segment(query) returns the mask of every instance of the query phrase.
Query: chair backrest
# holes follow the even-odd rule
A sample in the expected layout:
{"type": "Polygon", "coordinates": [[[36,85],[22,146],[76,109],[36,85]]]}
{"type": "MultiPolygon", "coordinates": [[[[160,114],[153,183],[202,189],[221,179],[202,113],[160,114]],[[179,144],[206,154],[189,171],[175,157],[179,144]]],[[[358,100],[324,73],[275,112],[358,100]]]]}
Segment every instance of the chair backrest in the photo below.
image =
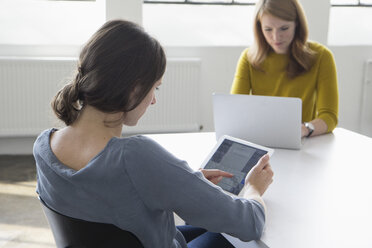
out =
{"type": "Polygon", "coordinates": [[[87,248],[102,247],[119,248],[143,248],[143,246],[137,237],[130,232],[121,229],[111,224],[91,222],[70,217],[61,214],[49,208],[43,200],[39,197],[42,207],[52,231],[56,244],[58,248],[72,247],[87,248]]]}

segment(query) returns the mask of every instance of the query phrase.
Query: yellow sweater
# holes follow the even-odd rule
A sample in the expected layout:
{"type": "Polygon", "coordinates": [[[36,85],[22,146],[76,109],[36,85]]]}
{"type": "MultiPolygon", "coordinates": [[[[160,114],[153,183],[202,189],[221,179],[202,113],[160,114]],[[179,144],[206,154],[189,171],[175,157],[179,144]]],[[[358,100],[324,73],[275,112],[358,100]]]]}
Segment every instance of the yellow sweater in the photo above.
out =
{"type": "Polygon", "coordinates": [[[302,99],[302,122],[308,122],[317,118],[324,120],[328,127],[328,132],[330,132],[336,127],[338,120],[338,92],[336,68],[332,53],[323,45],[313,42],[309,42],[310,48],[317,53],[316,61],[312,68],[307,72],[292,79],[287,78],[286,68],[288,63],[288,55],[271,52],[265,60],[262,66],[264,72],[254,69],[249,62],[247,56],[248,48],[243,51],[239,60],[231,90],[231,94],[247,94],[276,96],[297,97],[302,99]]]}

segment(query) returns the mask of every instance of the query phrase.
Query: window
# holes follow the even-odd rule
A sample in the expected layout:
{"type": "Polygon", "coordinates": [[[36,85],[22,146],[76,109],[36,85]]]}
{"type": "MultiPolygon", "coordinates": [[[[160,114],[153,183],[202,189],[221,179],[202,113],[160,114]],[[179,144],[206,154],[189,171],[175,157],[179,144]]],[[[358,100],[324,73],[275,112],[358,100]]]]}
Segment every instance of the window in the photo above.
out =
{"type": "Polygon", "coordinates": [[[331,45],[341,46],[356,45],[372,45],[372,26],[369,24],[372,23],[372,0],[330,0],[333,7],[330,11],[329,25],[328,38],[328,44],[331,45]]]}
{"type": "Polygon", "coordinates": [[[85,42],[97,29],[104,21],[104,12],[102,9],[101,2],[97,1],[57,1],[35,0],[0,0],[0,44],[25,45],[79,45],[85,42]]]}
{"type": "MultiPolygon", "coordinates": [[[[246,45],[252,43],[252,31],[251,22],[254,9],[254,3],[258,0],[144,0],[143,9],[143,24],[148,31],[154,35],[164,44],[170,46],[233,46],[246,45]]],[[[32,45],[45,46],[55,45],[68,46],[80,46],[90,37],[105,20],[103,0],[89,1],[84,0],[76,1],[26,0],[0,0],[0,53],[10,50],[4,46],[32,45]]],[[[372,0],[331,0],[332,6],[330,16],[329,40],[331,44],[353,45],[372,44],[372,26],[367,24],[372,23],[372,7],[372,0]]]]}
{"type": "Polygon", "coordinates": [[[372,0],[331,0],[331,5],[335,7],[361,7],[365,6],[368,7],[372,7],[372,0]]]}
{"type": "MultiPolygon", "coordinates": [[[[254,8],[254,4],[258,0],[144,0],[143,11],[143,24],[147,30],[151,31],[164,44],[170,46],[246,46],[252,43],[252,21],[254,8]]],[[[372,23],[372,0],[330,0],[331,5],[329,18],[328,39],[328,45],[372,45],[372,26],[368,24],[372,23]]]]}
{"type": "Polygon", "coordinates": [[[254,5],[229,5],[175,4],[143,4],[143,26],[159,40],[163,44],[167,46],[245,46],[253,41],[251,20],[254,10],[254,5]]]}

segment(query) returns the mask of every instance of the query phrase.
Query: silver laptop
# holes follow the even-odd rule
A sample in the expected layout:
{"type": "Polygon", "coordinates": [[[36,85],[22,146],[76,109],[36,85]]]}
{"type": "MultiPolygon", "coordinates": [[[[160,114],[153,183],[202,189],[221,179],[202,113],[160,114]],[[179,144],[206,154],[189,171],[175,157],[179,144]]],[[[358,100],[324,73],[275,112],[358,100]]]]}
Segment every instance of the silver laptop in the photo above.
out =
{"type": "Polygon", "coordinates": [[[265,146],[277,148],[297,149],[301,149],[301,131],[302,109],[302,102],[300,98],[250,95],[239,95],[221,94],[213,93],[214,124],[217,140],[223,135],[227,135],[242,139],[265,146]]]}

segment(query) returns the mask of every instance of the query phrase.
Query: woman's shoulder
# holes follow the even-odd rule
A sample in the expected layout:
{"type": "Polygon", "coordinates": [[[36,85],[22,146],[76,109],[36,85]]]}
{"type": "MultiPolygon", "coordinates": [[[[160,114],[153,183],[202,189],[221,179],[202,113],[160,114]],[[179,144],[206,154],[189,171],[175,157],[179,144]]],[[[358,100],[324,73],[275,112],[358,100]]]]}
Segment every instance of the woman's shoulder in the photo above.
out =
{"type": "Polygon", "coordinates": [[[120,138],[115,138],[112,143],[112,149],[117,149],[121,152],[125,153],[129,156],[136,156],[140,155],[141,159],[146,159],[146,157],[150,157],[159,156],[159,154],[166,155],[164,154],[169,154],[163,147],[154,140],[148,137],[141,135],[137,135],[133,136],[120,138]]]}
{"type": "Polygon", "coordinates": [[[331,53],[330,49],[328,48],[324,45],[318,42],[314,41],[308,41],[307,43],[310,49],[314,51],[319,54],[326,53],[331,53]]]}
{"type": "Polygon", "coordinates": [[[165,175],[173,175],[181,172],[192,172],[192,169],[188,165],[186,161],[181,160],[168,151],[154,140],[148,137],[139,135],[120,139],[118,139],[114,142],[119,142],[124,145],[116,146],[121,148],[119,152],[125,165],[125,169],[129,175],[142,177],[143,171],[147,171],[154,176],[161,177],[165,175]]]}
{"type": "Polygon", "coordinates": [[[48,129],[47,129],[41,132],[38,136],[36,140],[36,141],[42,139],[46,137],[49,137],[51,133],[58,131],[58,129],[56,128],[50,128],[48,129]]]}
{"type": "Polygon", "coordinates": [[[141,135],[135,135],[131,136],[118,138],[116,138],[114,143],[115,143],[118,145],[123,145],[129,147],[133,149],[144,148],[153,146],[157,146],[157,143],[153,140],[145,136],[141,135]]]}
{"type": "Polygon", "coordinates": [[[249,47],[245,48],[244,48],[241,53],[240,58],[248,61],[248,59],[249,47]]]}
{"type": "Polygon", "coordinates": [[[43,131],[39,134],[34,143],[34,152],[41,150],[39,149],[45,149],[48,145],[49,147],[49,139],[51,134],[57,130],[58,129],[52,128],[51,128],[43,131]]]}

